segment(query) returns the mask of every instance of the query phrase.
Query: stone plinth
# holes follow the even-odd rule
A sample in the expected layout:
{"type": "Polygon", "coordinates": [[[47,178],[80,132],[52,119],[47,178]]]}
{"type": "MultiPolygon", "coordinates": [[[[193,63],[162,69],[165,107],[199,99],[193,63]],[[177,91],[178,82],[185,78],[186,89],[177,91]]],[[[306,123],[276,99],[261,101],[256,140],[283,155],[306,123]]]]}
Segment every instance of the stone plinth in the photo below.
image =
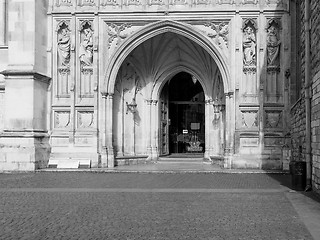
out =
{"type": "Polygon", "coordinates": [[[49,78],[40,74],[32,72],[22,72],[17,70],[15,71],[5,71],[1,73],[5,76],[6,85],[5,94],[5,122],[4,131],[0,136],[1,170],[33,170],[45,167],[49,157],[50,147],[48,142],[49,138],[47,131],[47,91],[49,78]]]}

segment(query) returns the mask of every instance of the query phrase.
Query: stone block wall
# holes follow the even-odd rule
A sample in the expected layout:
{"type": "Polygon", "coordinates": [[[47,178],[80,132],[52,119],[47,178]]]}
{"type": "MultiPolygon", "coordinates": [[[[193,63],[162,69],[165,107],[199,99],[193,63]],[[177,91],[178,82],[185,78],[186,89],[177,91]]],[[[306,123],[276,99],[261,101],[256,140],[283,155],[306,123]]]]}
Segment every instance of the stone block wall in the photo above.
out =
{"type": "Polygon", "coordinates": [[[304,97],[298,100],[291,110],[291,133],[292,159],[290,160],[297,161],[303,161],[305,158],[305,148],[306,150],[305,141],[305,115],[306,117],[305,110],[305,101],[304,97]]]}
{"type": "MultiPolygon", "coordinates": [[[[304,25],[305,13],[305,5],[304,1],[300,1],[300,15],[299,13],[301,27],[300,28],[300,38],[298,41],[300,42],[299,46],[300,46],[299,52],[298,52],[300,56],[300,64],[301,62],[300,69],[300,76],[298,72],[297,76],[299,80],[300,78],[301,82],[301,91],[299,92],[303,92],[304,83],[305,73],[305,29],[304,25]]],[[[299,38],[299,35],[298,36],[299,38]]]]}
{"type": "MultiPolygon", "coordinates": [[[[319,17],[320,6],[317,0],[310,0],[311,7],[310,8],[310,16],[311,14],[310,24],[311,64],[311,109],[311,125],[312,173],[313,189],[320,193],[320,15],[319,17]]],[[[300,74],[297,75],[297,80],[301,82],[300,98],[291,109],[291,121],[292,127],[291,131],[292,141],[292,160],[296,160],[305,161],[305,142],[306,129],[304,89],[305,67],[305,29],[304,25],[305,13],[305,1],[300,1],[300,19],[301,25],[299,49],[301,68],[300,74]]]]}
{"type": "Polygon", "coordinates": [[[310,22],[311,26],[311,73],[313,77],[317,75],[320,70],[320,17],[319,13],[320,9],[319,1],[315,0],[311,0],[311,18],[310,22]]]}
{"type": "Polygon", "coordinates": [[[319,14],[320,8],[319,2],[316,0],[311,0],[311,56],[311,66],[312,88],[311,111],[311,117],[312,151],[312,173],[313,187],[316,191],[320,193],[320,18],[319,14]]]}
{"type": "Polygon", "coordinates": [[[315,189],[320,192],[320,103],[320,72],[313,77],[312,88],[311,113],[311,119],[312,147],[311,145],[312,151],[312,175],[313,185],[314,189],[315,189]]]}
{"type": "Polygon", "coordinates": [[[300,26],[300,32],[297,32],[297,43],[295,46],[298,48],[296,52],[299,56],[299,60],[300,66],[296,68],[300,69],[300,72],[297,72],[296,76],[296,80],[301,82],[295,86],[300,87],[300,89],[297,89],[298,94],[297,95],[298,100],[294,104],[291,109],[291,137],[292,159],[290,160],[297,161],[305,161],[305,148],[306,150],[305,141],[305,128],[306,130],[305,119],[306,116],[305,111],[304,76],[305,72],[305,29],[303,24],[304,22],[305,12],[304,8],[305,4],[304,1],[300,1],[300,5],[297,10],[298,12],[296,21],[300,26]]]}

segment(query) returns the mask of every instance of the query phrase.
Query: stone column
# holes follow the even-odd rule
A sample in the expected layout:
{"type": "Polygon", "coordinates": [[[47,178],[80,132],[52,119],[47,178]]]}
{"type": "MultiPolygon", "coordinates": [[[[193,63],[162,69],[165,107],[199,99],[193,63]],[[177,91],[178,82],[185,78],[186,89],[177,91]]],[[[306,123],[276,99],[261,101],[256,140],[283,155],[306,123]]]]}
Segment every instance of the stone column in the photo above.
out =
{"type": "Polygon", "coordinates": [[[209,103],[209,126],[210,142],[209,148],[210,156],[215,156],[215,150],[218,146],[218,145],[215,126],[216,117],[216,113],[214,113],[214,110],[213,105],[214,101],[211,99],[209,103]]]}
{"type": "Polygon", "coordinates": [[[106,141],[107,153],[108,165],[107,163],[108,168],[113,168],[114,166],[114,159],[113,140],[113,94],[108,94],[106,100],[106,141]]]}
{"type": "Polygon", "coordinates": [[[221,141],[219,137],[220,125],[220,110],[219,112],[215,112],[213,104],[215,103],[212,101],[211,100],[210,105],[211,119],[210,119],[212,122],[212,126],[210,134],[211,138],[211,142],[212,142],[210,150],[210,155],[215,157],[219,156],[220,143],[221,141]]]}
{"type": "Polygon", "coordinates": [[[152,160],[156,161],[159,155],[158,148],[158,139],[159,125],[158,121],[159,117],[158,114],[158,110],[157,106],[158,100],[153,100],[152,103],[153,103],[151,107],[151,130],[152,148],[152,160]]]}
{"type": "Polygon", "coordinates": [[[107,93],[102,93],[102,98],[100,110],[101,110],[101,116],[100,123],[101,121],[100,128],[100,133],[101,133],[99,137],[101,142],[101,162],[100,166],[103,168],[108,166],[107,147],[106,128],[107,110],[106,105],[107,107],[107,93]]]}
{"type": "Polygon", "coordinates": [[[150,99],[151,100],[146,100],[147,104],[146,121],[146,133],[148,137],[147,140],[147,154],[149,155],[148,159],[150,160],[152,157],[152,145],[151,128],[151,122],[152,104],[152,100],[150,99]]]}
{"type": "Polygon", "coordinates": [[[8,32],[11,37],[8,41],[8,66],[6,70],[1,73],[5,76],[6,85],[5,94],[5,120],[4,133],[0,135],[0,170],[33,170],[46,167],[49,159],[50,151],[49,139],[47,121],[47,110],[48,89],[50,77],[45,75],[48,70],[46,65],[47,59],[46,45],[47,33],[47,11],[45,2],[33,0],[22,1],[8,1],[8,22],[10,22],[8,32]]]}
{"type": "Polygon", "coordinates": [[[225,143],[225,112],[223,108],[220,113],[220,142],[219,155],[222,156],[223,154],[225,143]]]}
{"type": "Polygon", "coordinates": [[[205,100],[205,149],[204,158],[211,160],[210,159],[210,127],[212,124],[212,122],[210,122],[210,100],[205,100]]]}
{"type": "Polygon", "coordinates": [[[228,93],[225,95],[226,99],[226,116],[225,120],[226,124],[225,145],[225,160],[224,167],[227,168],[231,168],[232,166],[232,158],[234,151],[234,123],[235,125],[234,116],[234,102],[233,93],[228,93]]]}

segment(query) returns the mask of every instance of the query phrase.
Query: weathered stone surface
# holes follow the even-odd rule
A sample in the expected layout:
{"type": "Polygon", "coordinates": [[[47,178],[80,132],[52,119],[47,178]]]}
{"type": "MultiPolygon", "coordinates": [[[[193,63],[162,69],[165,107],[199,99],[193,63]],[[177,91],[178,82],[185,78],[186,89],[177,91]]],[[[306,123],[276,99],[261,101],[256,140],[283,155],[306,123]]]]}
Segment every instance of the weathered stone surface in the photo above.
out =
{"type": "MultiPolygon", "coordinates": [[[[291,33],[289,21],[289,1],[222,1],[218,0],[198,1],[121,1],[48,1],[22,0],[8,2],[8,59],[3,65],[6,84],[3,101],[5,113],[0,113],[5,123],[3,129],[7,132],[20,132],[23,137],[29,132],[40,132],[49,135],[51,145],[41,146],[34,143],[35,154],[30,156],[43,155],[43,160],[29,160],[44,168],[49,159],[54,160],[76,162],[80,155],[90,161],[91,166],[112,167],[116,164],[137,164],[136,156],[147,155],[147,161],[156,161],[159,155],[169,153],[165,145],[169,138],[168,130],[170,125],[168,100],[163,93],[164,85],[180,72],[189,73],[194,81],[200,83],[204,94],[204,142],[202,147],[206,158],[217,157],[225,161],[223,165],[227,167],[269,168],[280,169],[283,156],[281,146],[286,144],[284,137],[289,130],[289,77],[286,71],[290,68],[291,42],[285,40],[291,33]],[[51,152],[49,158],[43,153],[51,152]],[[270,13],[278,13],[273,18],[270,13]],[[119,160],[124,157],[132,160],[119,160]]],[[[16,162],[19,157],[10,154],[10,149],[6,147],[6,161],[16,162]]],[[[302,129],[303,122],[299,120],[296,124],[302,129]]],[[[10,143],[4,134],[1,138],[10,143]]],[[[20,162],[29,161],[27,156],[20,162]]]]}

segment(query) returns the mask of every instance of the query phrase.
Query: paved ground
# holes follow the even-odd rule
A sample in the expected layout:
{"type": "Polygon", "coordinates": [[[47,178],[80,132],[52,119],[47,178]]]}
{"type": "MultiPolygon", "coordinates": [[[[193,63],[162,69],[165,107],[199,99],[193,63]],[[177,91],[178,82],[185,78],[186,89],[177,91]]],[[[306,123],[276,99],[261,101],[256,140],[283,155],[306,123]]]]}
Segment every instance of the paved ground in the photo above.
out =
{"type": "Polygon", "coordinates": [[[193,173],[180,171],[174,172],[141,173],[137,172],[121,172],[107,173],[103,171],[65,172],[46,172],[29,173],[0,173],[0,239],[215,239],[273,239],[285,240],[304,239],[320,239],[320,204],[311,193],[296,192],[290,189],[290,175],[286,174],[264,173],[241,173],[211,172],[193,173]]]}

